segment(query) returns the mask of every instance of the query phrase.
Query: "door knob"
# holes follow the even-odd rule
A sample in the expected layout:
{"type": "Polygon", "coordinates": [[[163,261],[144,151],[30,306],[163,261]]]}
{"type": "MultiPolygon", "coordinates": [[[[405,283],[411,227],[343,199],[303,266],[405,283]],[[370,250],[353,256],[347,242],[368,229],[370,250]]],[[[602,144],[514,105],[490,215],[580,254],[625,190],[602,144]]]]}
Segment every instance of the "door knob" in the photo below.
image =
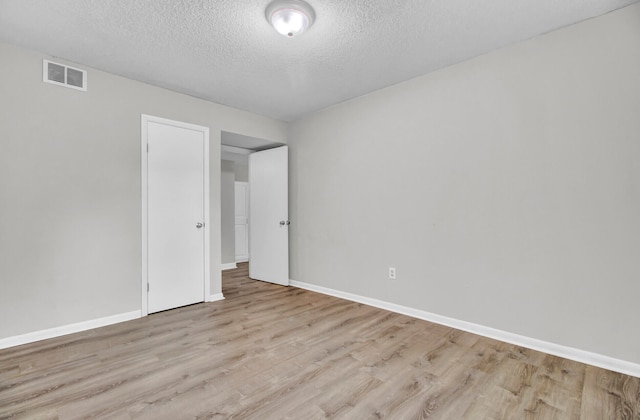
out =
{"type": "Polygon", "coordinates": [[[196,228],[200,229],[201,228],[205,225],[201,222],[197,222],[196,224],[196,228]]]}
{"type": "Polygon", "coordinates": [[[283,220],[279,222],[280,226],[289,226],[291,222],[288,220],[283,220]]]}

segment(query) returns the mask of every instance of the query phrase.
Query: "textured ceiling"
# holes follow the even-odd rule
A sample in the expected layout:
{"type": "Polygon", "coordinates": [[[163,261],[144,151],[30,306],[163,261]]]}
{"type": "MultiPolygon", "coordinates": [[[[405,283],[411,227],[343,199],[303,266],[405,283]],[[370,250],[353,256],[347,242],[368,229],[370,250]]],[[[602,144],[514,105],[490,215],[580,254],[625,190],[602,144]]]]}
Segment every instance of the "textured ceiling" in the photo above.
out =
{"type": "Polygon", "coordinates": [[[264,13],[268,0],[0,0],[0,41],[36,50],[77,63],[285,121],[295,120],[305,114],[331,105],[432,71],[516,42],[634,3],[639,0],[307,0],[316,10],[316,22],[308,31],[296,38],[282,37],[267,22],[264,13]]]}

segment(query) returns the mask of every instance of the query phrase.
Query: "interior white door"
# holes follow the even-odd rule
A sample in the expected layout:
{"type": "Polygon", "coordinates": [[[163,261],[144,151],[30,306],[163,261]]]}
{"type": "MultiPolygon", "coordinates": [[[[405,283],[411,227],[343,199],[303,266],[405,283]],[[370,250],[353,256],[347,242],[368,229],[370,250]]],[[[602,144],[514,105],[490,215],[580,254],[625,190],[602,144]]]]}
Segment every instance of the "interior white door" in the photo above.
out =
{"type": "Polygon", "coordinates": [[[249,222],[250,226],[249,243],[250,255],[249,274],[251,278],[283,285],[289,285],[288,254],[289,249],[288,232],[288,146],[283,146],[273,149],[252,153],[249,157],[249,222]]]}
{"type": "Polygon", "coordinates": [[[249,260],[249,186],[248,182],[235,181],[235,258],[236,262],[245,262],[249,260]]]}
{"type": "Polygon", "coordinates": [[[203,301],[205,297],[205,175],[205,133],[197,129],[192,129],[161,122],[149,121],[147,125],[147,248],[148,314],[203,301]]]}

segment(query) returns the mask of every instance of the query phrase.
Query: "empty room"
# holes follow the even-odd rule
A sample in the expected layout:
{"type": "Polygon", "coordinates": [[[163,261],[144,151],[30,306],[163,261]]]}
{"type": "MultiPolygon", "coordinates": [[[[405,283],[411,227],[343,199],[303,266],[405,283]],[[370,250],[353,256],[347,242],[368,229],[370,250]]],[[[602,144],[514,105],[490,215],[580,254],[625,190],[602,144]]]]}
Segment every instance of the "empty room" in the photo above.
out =
{"type": "Polygon", "coordinates": [[[640,1],[469,0],[221,0],[170,1],[0,0],[0,418],[30,419],[120,418],[159,419],[222,418],[253,419],[640,419],[640,1]]]}

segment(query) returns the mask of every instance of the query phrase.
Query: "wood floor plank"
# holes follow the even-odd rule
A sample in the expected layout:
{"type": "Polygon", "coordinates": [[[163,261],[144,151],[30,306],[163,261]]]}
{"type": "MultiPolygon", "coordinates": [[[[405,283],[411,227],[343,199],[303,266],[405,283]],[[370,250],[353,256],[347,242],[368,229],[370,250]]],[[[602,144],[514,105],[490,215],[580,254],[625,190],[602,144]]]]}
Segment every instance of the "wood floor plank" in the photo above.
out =
{"type": "Polygon", "coordinates": [[[640,419],[640,379],[631,377],[356,303],[291,287],[285,287],[248,279],[248,264],[240,264],[238,269],[223,272],[223,301],[188,306],[127,322],[8,349],[0,350],[0,418],[51,419],[101,418],[110,419],[327,419],[640,419]]]}

